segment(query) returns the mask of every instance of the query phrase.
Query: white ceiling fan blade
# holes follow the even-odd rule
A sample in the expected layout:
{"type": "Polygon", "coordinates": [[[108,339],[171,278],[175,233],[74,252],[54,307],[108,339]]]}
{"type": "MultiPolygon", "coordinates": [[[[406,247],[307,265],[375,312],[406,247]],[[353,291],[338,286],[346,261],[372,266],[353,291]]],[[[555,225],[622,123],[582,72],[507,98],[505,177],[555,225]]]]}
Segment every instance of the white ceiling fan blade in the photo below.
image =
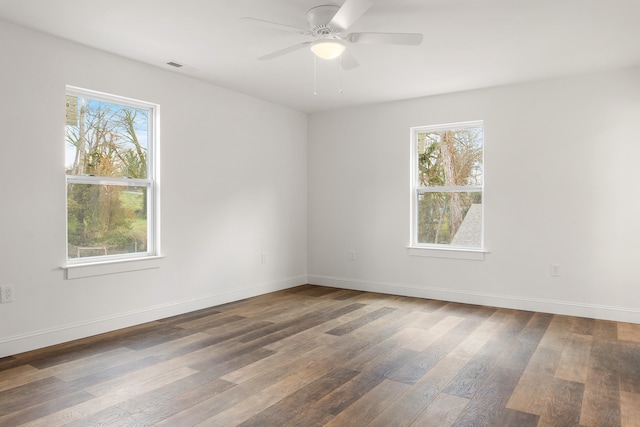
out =
{"type": "Polygon", "coordinates": [[[304,42],[276,51],[258,58],[260,60],[268,60],[276,58],[284,55],[304,48],[310,45],[312,42],[304,42]]]}
{"type": "Polygon", "coordinates": [[[350,70],[359,66],[359,63],[351,53],[347,50],[340,55],[339,59],[339,63],[342,69],[346,70],[350,70]]]}
{"type": "Polygon", "coordinates": [[[423,40],[423,35],[419,33],[379,33],[368,32],[364,33],[350,33],[345,39],[352,43],[367,44],[386,44],[409,45],[420,45],[423,40]]]}
{"type": "Polygon", "coordinates": [[[348,28],[370,8],[373,4],[368,0],[346,0],[331,20],[329,24],[332,27],[338,30],[344,30],[348,28]]]}
{"type": "Polygon", "coordinates": [[[273,22],[255,18],[249,17],[241,17],[242,20],[261,25],[262,26],[278,30],[297,33],[307,35],[312,33],[307,30],[287,25],[273,22]]]}

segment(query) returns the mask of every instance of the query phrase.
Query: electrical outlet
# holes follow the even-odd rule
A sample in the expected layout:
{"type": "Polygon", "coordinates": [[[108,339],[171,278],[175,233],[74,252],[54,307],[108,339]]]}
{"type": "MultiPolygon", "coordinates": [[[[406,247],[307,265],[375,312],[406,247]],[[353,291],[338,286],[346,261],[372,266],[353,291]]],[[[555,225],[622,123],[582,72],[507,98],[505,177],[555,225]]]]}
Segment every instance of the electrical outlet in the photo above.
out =
{"type": "Polygon", "coordinates": [[[550,273],[552,277],[560,277],[560,265],[558,264],[551,264],[550,273]]]}
{"type": "Polygon", "coordinates": [[[355,251],[349,251],[348,256],[348,260],[350,261],[354,261],[356,260],[356,256],[355,251]]]}
{"type": "Polygon", "coordinates": [[[0,287],[0,303],[9,303],[13,302],[14,295],[13,286],[14,285],[4,285],[0,287]]]}
{"type": "Polygon", "coordinates": [[[268,263],[267,262],[267,256],[266,252],[262,252],[261,257],[261,262],[264,264],[268,263]]]}

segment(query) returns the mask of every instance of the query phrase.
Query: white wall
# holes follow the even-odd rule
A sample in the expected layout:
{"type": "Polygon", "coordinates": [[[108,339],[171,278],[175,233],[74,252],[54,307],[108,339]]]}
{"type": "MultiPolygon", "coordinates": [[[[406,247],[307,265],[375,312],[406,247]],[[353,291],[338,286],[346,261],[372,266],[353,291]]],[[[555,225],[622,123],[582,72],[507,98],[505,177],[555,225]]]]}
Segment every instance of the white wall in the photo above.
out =
{"type": "Polygon", "coordinates": [[[14,284],[15,302],[0,305],[0,357],[31,349],[292,286],[306,282],[307,115],[165,71],[0,22],[0,200],[0,285],[14,284]],[[69,280],[64,279],[65,245],[64,110],[66,84],[157,103],[161,105],[161,151],[162,259],[155,269],[69,280]],[[261,252],[267,253],[267,264],[261,263],[261,252]]]}
{"type": "Polygon", "coordinates": [[[311,283],[492,305],[640,322],[640,83],[640,69],[625,70],[383,104],[311,115],[309,125],[309,250],[308,278],[311,283]],[[409,240],[409,127],[465,121],[485,120],[485,243],[490,252],[483,262],[410,256],[406,248],[409,240]],[[550,263],[561,264],[561,277],[550,277],[550,263]],[[356,252],[356,262],[346,259],[350,249],[356,252]]]}

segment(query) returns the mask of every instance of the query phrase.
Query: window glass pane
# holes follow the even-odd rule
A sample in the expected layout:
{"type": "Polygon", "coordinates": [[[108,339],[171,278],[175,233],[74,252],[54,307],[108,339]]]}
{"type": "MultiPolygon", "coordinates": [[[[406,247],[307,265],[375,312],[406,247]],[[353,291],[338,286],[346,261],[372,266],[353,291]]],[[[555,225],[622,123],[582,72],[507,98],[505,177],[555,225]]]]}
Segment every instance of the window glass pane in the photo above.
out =
{"type": "Polygon", "coordinates": [[[149,110],[121,105],[114,103],[71,95],[67,95],[66,104],[66,156],[65,167],[67,175],[89,175],[115,177],[147,178],[147,163],[149,128],[149,110]]]}
{"type": "Polygon", "coordinates": [[[456,129],[457,128],[418,131],[417,136],[417,186],[449,186],[482,185],[483,179],[483,127],[473,127],[456,129]]]}
{"type": "Polygon", "coordinates": [[[482,246],[482,192],[428,192],[417,195],[417,241],[421,244],[448,244],[459,247],[469,247],[473,248],[482,246]]]}
{"type": "Polygon", "coordinates": [[[148,187],[142,186],[127,186],[96,184],[86,184],[70,183],[67,188],[68,194],[67,206],[68,212],[68,258],[74,258],[143,252],[147,252],[147,197],[148,187]]]}

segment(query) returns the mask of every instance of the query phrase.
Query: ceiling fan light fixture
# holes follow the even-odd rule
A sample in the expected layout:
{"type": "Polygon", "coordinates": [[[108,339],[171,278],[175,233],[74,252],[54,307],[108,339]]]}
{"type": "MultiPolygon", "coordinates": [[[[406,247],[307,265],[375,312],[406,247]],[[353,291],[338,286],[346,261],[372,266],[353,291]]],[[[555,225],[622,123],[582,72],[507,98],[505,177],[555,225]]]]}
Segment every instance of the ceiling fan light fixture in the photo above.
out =
{"type": "Polygon", "coordinates": [[[312,42],[310,48],[313,53],[319,58],[328,60],[337,58],[343,53],[347,46],[341,41],[337,39],[331,38],[327,38],[325,39],[320,39],[312,42]]]}

